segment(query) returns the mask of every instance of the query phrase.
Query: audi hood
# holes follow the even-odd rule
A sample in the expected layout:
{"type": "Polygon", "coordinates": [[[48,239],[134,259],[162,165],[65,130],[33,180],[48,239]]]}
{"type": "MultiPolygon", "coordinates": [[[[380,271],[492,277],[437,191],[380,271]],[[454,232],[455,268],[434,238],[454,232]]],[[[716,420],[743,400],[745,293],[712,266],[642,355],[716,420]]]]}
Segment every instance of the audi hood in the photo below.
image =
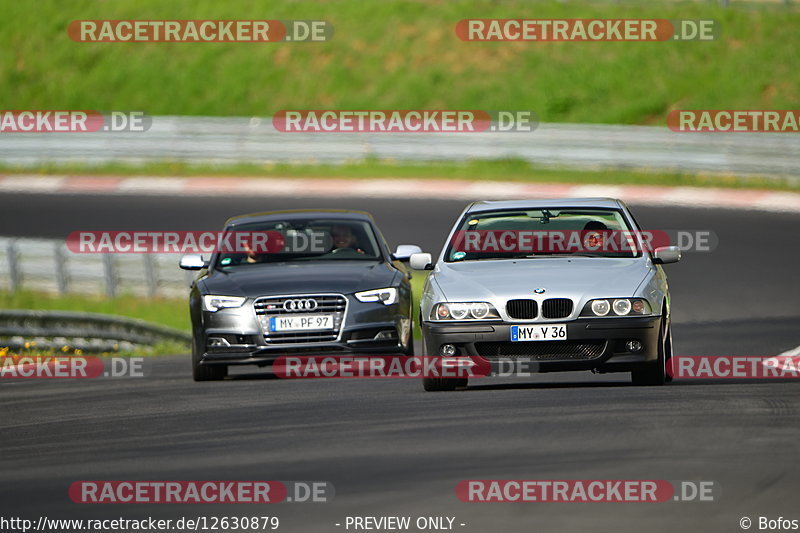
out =
{"type": "Polygon", "coordinates": [[[345,294],[390,286],[399,272],[386,263],[369,261],[320,261],[306,264],[300,263],[262,264],[241,267],[227,271],[214,270],[200,281],[206,294],[215,294],[250,297],[290,294],[335,293],[345,294]]]}

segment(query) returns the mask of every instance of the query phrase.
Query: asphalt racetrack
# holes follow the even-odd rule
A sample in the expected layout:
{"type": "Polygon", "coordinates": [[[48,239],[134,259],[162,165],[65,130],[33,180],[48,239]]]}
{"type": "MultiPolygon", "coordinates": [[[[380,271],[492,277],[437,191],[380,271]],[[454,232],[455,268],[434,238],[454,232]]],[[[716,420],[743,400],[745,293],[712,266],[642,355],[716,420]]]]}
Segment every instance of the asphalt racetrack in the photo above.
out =
{"type": "MultiPolygon", "coordinates": [[[[475,381],[465,392],[425,393],[417,380],[284,380],[268,378],[254,370],[241,369],[223,383],[193,383],[187,354],[148,359],[145,378],[83,380],[9,381],[0,382],[0,497],[4,508],[24,518],[126,518],[198,516],[279,516],[283,532],[345,531],[346,516],[451,516],[456,530],[467,532],[597,531],[741,531],[740,519],[748,517],[757,531],[759,517],[800,519],[797,502],[800,491],[800,382],[678,381],[656,388],[631,386],[628,375],[557,374],[475,381]],[[78,505],[69,500],[66,489],[76,480],[282,480],[327,481],[335,485],[335,497],[328,503],[284,503],[273,505],[78,505]],[[618,503],[463,503],[456,498],[455,484],[466,479],[605,479],[704,480],[717,482],[714,502],[618,503]]],[[[776,355],[800,345],[800,283],[797,215],[731,210],[633,207],[644,229],[712,230],[720,241],[715,251],[687,253],[679,264],[667,266],[673,300],[673,336],[677,355],[776,355]]],[[[0,195],[0,229],[7,235],[62,237],[75,230],[218,229],[228,216],[247,212],[306,207],[354,208],[372,211],[391,246],[410,242],[436,253],[465,202],[357,199],[256,199],[24,195],[0,195]]]]}

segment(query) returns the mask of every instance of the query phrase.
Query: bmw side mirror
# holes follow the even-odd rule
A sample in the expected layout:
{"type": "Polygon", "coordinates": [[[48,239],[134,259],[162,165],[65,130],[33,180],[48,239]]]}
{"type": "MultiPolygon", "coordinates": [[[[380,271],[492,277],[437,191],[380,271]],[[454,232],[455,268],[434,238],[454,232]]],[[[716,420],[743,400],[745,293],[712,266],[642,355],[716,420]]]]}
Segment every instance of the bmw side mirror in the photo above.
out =
{"type": "Polygon", "coordinates": [[[204,268],[208,267],[208,262],[204,260],[202,256],[198,254],[188,254],[181,257],[179,265],[181,269],[188,270],[200,270],[204,268]]]}
{"type": "Polygon", "coordinates": [[[419,270],[433,270],[432,257],[430,253],[415,253],[410,256],[409,260],[409,264],[412,269],[419,270]]]}
{"type": "Polygon", "coordinates": [[[653,263],[660,264],[677,263],[681,258],[681,249],[677,246],[668,246],[664,247],[655,248],[653,255],[653,263]]]}
{"type": "Polygon", "coordinates": [[[419,246],[406,244],[400,244],[392,255],[393,260],[404,261],[408,261],[413,254],[422,253],[422,249],[419,246]]]}

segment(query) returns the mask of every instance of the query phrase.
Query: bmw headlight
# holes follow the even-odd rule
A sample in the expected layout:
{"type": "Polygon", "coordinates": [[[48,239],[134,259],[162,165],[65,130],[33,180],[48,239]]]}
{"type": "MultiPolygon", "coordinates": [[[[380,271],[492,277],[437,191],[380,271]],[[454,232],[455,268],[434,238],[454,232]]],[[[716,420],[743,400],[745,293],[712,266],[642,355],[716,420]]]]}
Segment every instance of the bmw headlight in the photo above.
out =
{"type": "Polygon", "coordinates": [[[623,316],[628,314],[631,312],[632,306],[630,300],[626,299],[615,299],[612,305],[614,313],[617,315],[623,316]]]}
{"type": "Polygon", "coordinates": [[[580,316],[594,316],[598,317],[607,316],[642,316],[651,314],[651,309],[647,300],[638,298],[611,298],[607,299],[595,299],[587,302],[580,316]]]}
{"type": "Polygon", "coordinates": [[[383,288],[355,293],[355,297],[361,302],[367,303],[370,302],[380,302],[387,306],[393,304],[397,301],[398,293],[397,288],[383,288]]]}
{"type": "Polygon", "coordinates": [[[595,315],[600,316],[604,316],[608,314],[610,310],[610,305],[608,300],[603,299],[601,300],[596,300],[592,301],[590,306],[591,310],[595,315]]]}
{"type": "Polygon", "coordinates": [[[498,319],[499,315],[494,307],[490,304],[486,302],[445,302],[434,305],[431,315],[431,320],[469,320],[498,319]]]}
{"type": "Polygon", "coordinates": [[[212,313],[224,308],[237,308],[242,306],[246,299],[245,297],[244,297],[213,295],[205,295],[203,298],[203,309],[212,313]]]}

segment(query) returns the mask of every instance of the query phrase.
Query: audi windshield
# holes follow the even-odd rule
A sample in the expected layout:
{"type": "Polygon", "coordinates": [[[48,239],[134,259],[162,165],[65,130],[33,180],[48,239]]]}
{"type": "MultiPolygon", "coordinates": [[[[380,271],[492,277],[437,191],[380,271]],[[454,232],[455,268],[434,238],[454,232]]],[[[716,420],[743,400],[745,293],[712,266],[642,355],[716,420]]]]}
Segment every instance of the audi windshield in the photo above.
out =
{"type": "Polygon", "coordinates": [[[216,259],[215,268],[225,270],[269,263],[352,260],[376,261],[381,259],[381,253],[377,238],[370,224],[364,221],[343,219],[293,219],[291,220],[279,220],[237,225],[227,229],[250,237],[235,252],[219,253],[216,259]]]}

